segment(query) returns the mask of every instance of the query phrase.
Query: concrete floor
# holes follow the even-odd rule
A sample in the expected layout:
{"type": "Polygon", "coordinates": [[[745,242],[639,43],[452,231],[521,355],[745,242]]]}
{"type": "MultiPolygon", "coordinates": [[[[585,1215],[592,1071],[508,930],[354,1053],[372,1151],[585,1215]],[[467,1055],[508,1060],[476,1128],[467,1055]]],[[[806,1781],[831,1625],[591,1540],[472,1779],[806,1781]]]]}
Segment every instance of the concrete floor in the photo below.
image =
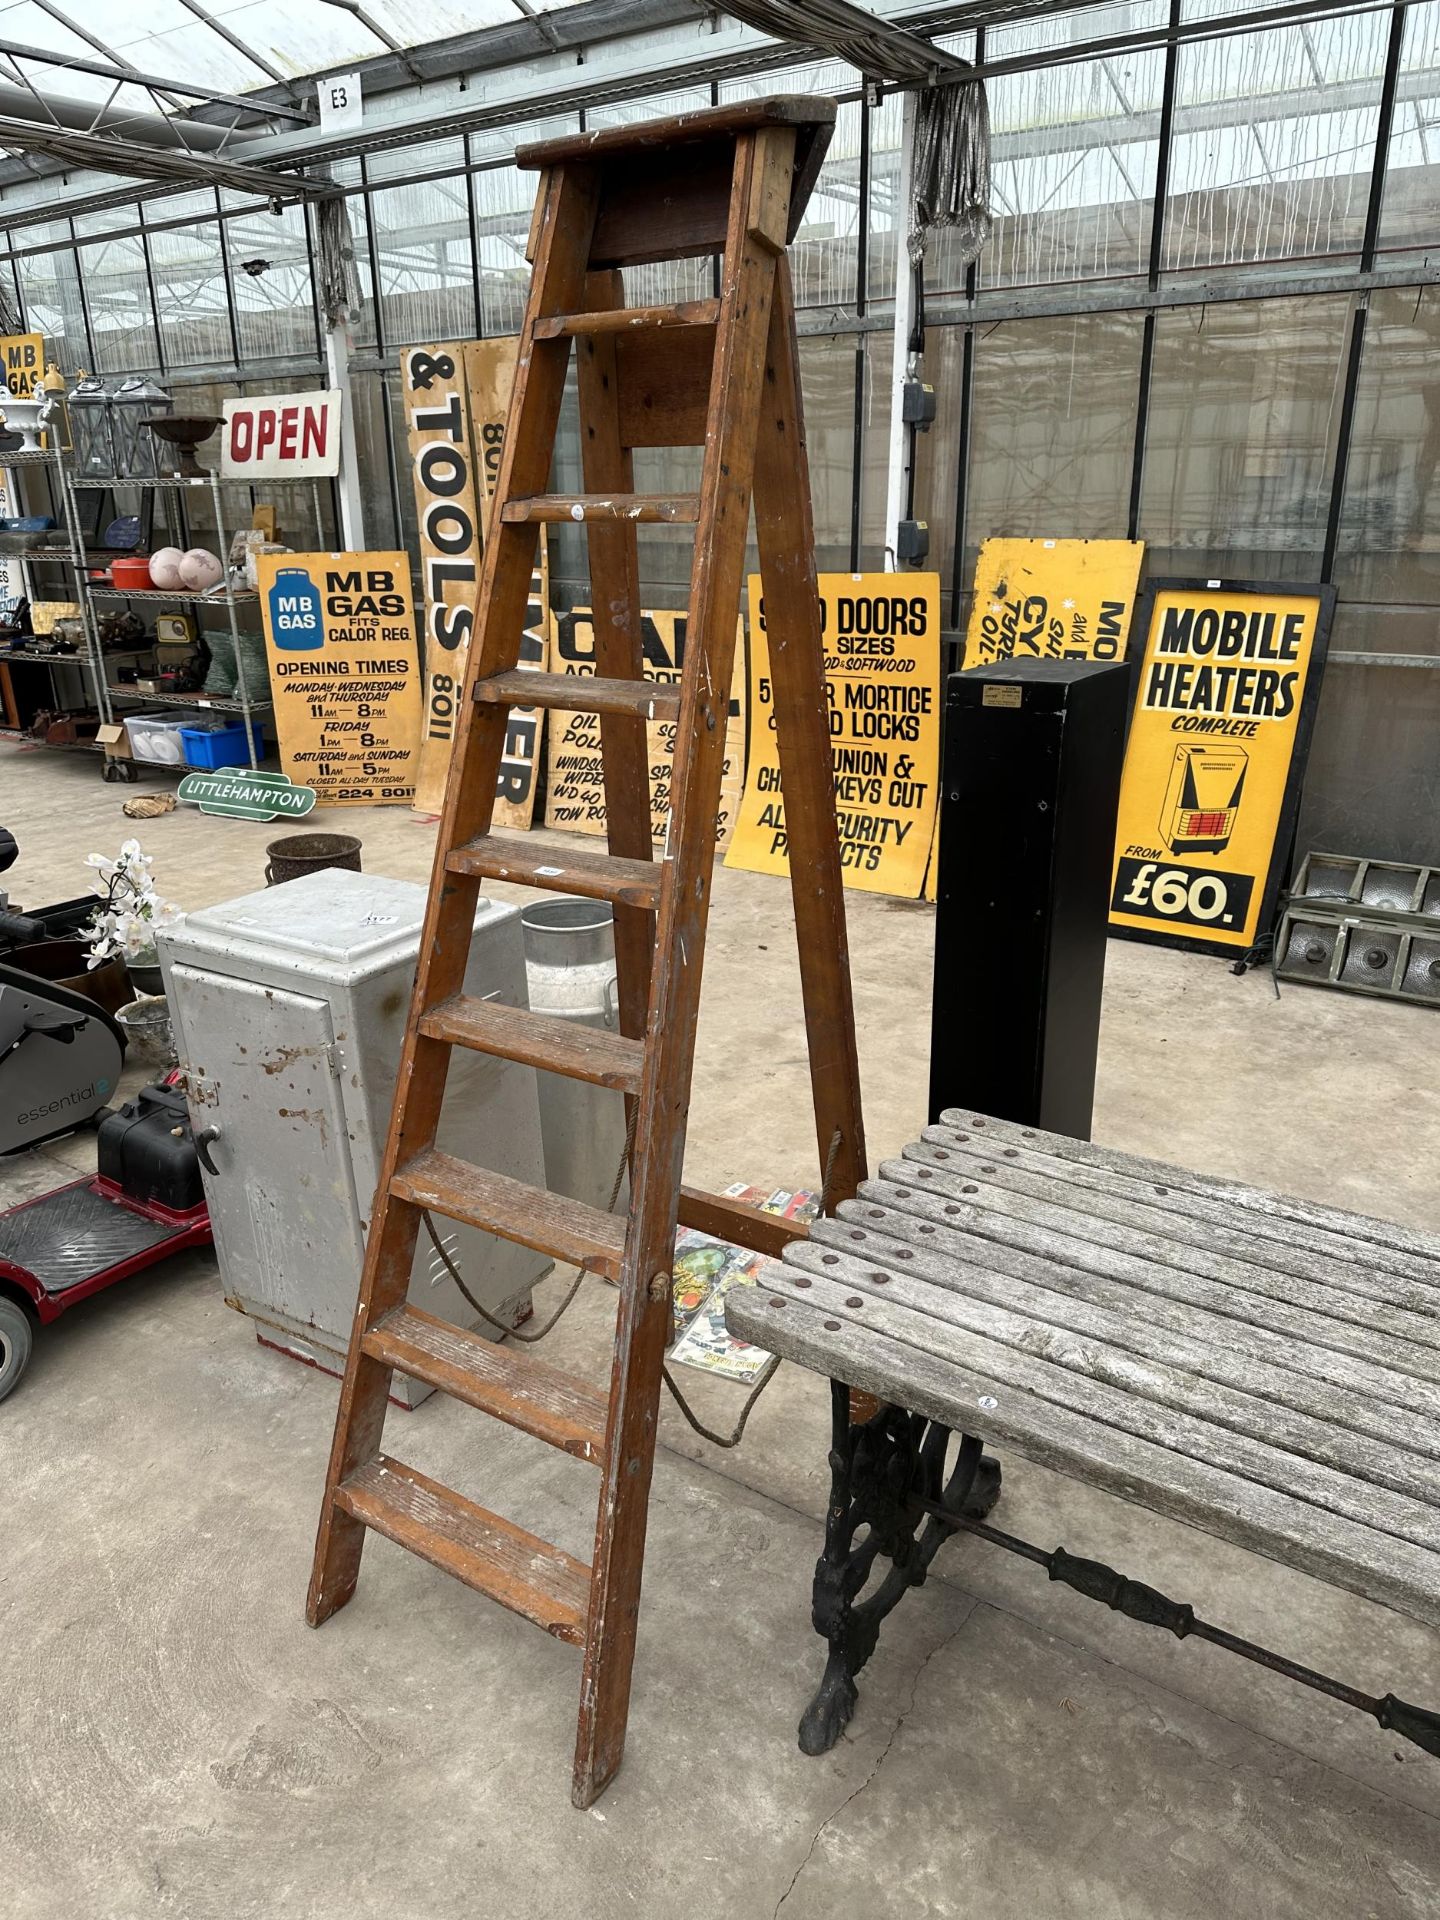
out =
{"type": "MultiPolygon", "coordinates": [[[[255,1345],[250,1326],[222,1305],[213,1260],[195,1254],[114,1289],[46,1331],[28,1379],[0,1411],[4,1741],[0,1743],[0,1913],[8,1920],[431,1920],[621,1915],[856,1920],[882,1914],[1037,1920],[1432,1920],[1440,1906],[1440,1765],[1359,1718],[1222,1654],[1124,1622],[983,1545],[955,1542],[887,1625],[848,1735],[829,1757],[802,1758],[793,1727],[821,1665],[806,1613],[826,1489],[824,1383],[783,1368],[736,1454],[717,1454],[663,1408],[627,1762],[613,1788],[584,1816],[567,1799],[579,1655],[374,1537],[355,1601],[317,1634],[300,1616],[335,1400],[335,1383],[255,1345]]],[[[1439,1229],[1437,1028],[1429,1012],[1232,977],[1220,963],[1116,942],[1111,948],[1095,1134],[1108,1142],[1439,1229]]],[[[1019,1462],[1007,1464],[1003,1522],[1019,1534],[1096,1555],[1310,1664],[1429,1705],[1440,1703],[1440,1637],[1369,1604],[1019,1462]]],[[[702,1182],[814,1183],[796,969],[781,882],[717,875],[687,1172],[702,1182]]],[[[181,905],[197,908],[259,885],[268,829],[183,812],[133,828],[90,761],[0,745],[0,815],[24,849],[5,883],[22,903],[84,891],[83,855],[137,833],[181,905]]],[[[852,894],[851,931],[872,1164],[923,1124],[931,917],[925,908],[852,894]]],[[[390,1414],[389,1444],[419,1467],[480,1497],[588,1559],[595,1484],[590,1470],[437,1395],[415,1415],[390,1414]]],[[[363,837],[371,869],[425,879],[432,831],[402,810],[333,816],[363,837]]],[[[552,1339],[558,1363],[601,1376],[614,1295],[594,1285],[552,1339]]],[[[90,1135],[0,1166],[0,1195],[17,1200],[94,1163],[90,1135]]],[[[712,1421],[732,1422],[738,1390],[696,1377],[693,1397],[712,1421]]]]}

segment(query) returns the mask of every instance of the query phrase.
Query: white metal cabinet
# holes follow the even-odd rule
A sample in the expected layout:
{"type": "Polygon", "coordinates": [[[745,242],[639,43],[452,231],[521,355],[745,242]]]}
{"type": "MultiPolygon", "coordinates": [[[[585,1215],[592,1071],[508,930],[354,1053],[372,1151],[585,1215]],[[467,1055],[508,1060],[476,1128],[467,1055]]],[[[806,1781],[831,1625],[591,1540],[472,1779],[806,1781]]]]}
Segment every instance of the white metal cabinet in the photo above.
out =
{"type": "MultiPolygon", "coordinates": [[[[196,1130],[218,1125],[205,1185],[226,1299],[255,1318],[259,1338],[333,1372],[341,1368],[353,1318],[365,1238],[394,1089],[425,903],[424,888],[378,876],[326,870],[188,916],[162,937],[161,957],[196,1130]]],[[[453,1053],[437,1144],[459,1157],[543,1187],[543,1155],[534,1069],[457,1048],[453,1053]]],[[[549,1263],[532,1251],[436,1216],[436,1228],[474,1295],[499,1318],[513,1324],[549,1263]]],[[[514,909],[483,899],[478,906],[465,992],[524,1007],[527,995],[519,916],[514,909]]],[[[409,1297],[427,1310],[485,1333],[422,1230],[409,1297]]],[[[393,1392],[412,1405],[429,1390],[396,1375],[393,1392]]]]}

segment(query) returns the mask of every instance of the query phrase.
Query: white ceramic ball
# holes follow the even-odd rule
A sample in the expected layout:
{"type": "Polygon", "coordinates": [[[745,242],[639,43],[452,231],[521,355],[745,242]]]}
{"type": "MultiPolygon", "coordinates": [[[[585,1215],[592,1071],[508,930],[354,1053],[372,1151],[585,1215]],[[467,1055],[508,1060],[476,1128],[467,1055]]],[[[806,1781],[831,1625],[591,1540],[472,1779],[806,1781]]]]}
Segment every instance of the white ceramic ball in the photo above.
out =
{"type": "Polygon", "coordinates": [[[179,562],[179,574],[184,585],[193,592],[201,593],[217,585],[224,577],[224,568],[216,555],[207,550],[196,548],[185,553],[179,562]]]}
{"type": "Polygon", "coordinates": [[[176,591],[182,587],[181,564],[185,557],[184,553],[176,547],[170,546],[158,550],[150,556],[148,565],[151,579],[156,588],[167,591],[176,591]]]}

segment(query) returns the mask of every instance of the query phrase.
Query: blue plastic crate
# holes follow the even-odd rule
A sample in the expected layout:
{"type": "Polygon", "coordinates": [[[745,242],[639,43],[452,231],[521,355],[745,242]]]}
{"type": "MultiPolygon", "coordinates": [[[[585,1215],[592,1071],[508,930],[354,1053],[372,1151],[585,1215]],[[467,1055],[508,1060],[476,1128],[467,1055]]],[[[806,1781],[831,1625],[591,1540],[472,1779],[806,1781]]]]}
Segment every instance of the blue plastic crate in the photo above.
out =
{"type": "Polygon", "coordinates": [[[251,722],[252,742],[247,744],[246,727],[242,718],[212,727],[183,726],[179,730],[183,743],[186,764],[192,768],[207,769],[257,765],[264,757],[263,732],[258,722],[251,722]]]}

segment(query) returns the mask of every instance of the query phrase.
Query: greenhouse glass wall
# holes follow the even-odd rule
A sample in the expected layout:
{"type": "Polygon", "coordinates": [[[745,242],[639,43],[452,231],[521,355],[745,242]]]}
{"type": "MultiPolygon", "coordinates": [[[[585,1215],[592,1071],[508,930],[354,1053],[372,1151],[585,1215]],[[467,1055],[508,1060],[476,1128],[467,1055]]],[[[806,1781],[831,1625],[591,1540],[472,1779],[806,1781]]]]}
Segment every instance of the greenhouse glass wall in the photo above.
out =
{"type": "MultiPolygon", "coordinates": [[[[915,512],[928,521],[951,633],[963,632],[977,545],[991,534],[1143,538],[1150,575],[1335,582],[1339,599],[1299,841],[1382,858],[1432,860],[1440,781],[1440,396],[1440,0],[1258,22],[1250,0],[1132,0],[937,36],[986,74],[993,131],[993,232],[976,266],[964,268],[941,232],[926,256],[924,376],[937,388],[937,422],[920,442],[915,512]]],[[[465,76],[396,90],[410,131],[329,163],[345,197],[362,295],[349,359],[367,545],[417,547],[397,388],[401,347],[514,331],[522,310],[533,177],[512,164],[517,142],[777,91],[827,91],[841,101],[836,135],[794,252],[820,565],[841,570],[882,566],[900,186],[901,100],[838,62],[706,59],[701,19],[619,42],[581,108],[545,113],[532,84],[506,113],[504,73],[484,74],[491,123],[451,135],[435,125],[465,100],[465,76]],[[668,69],[686,85],[641,92],[633,75],[668,69]],[[417,100],[437,100],[433,138],[413,133],[417,100]]],[[[2,292],[65,370],[154,373],[198,408],[232,395],[324,385],[324,323],[316,298],[314,206],[276,212],[229,188],[108,196],[19,181],[0,192],[2,292]]],[[[642,559],[654,606],[679,604],[689,551],[677,535],[649,528],[642,559]]],[[[646,268],[630,291],[635,301],[710,294],[711,261],[646,268]]],[[[299,492],[284,510],[291,544],[336,543],[335,506],[299,492]]],[[[563,529],[551,552],[552,593],[561,609],[586,598],[582,544],[563,529]]],[[[644,455],[643,491],[683,484],[690,455],[644,455]]]]}

